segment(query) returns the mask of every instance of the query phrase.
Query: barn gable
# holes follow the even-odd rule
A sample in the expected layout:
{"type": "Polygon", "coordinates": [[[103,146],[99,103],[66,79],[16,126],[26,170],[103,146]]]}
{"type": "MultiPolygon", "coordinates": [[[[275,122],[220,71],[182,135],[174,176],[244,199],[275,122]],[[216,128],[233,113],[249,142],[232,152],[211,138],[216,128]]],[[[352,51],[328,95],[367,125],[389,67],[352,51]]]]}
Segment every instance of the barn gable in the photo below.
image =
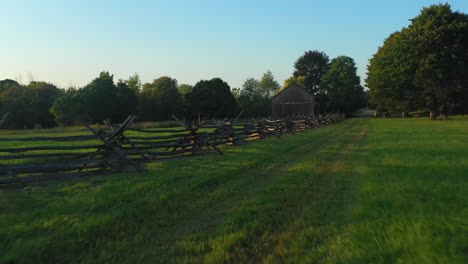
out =
{"type": "Polygon", "coordinates": [[[301,86],[297,84],[291,84],[276,95],[272,99],[272,112],[273,116],[278,117],[285,117],[298,114],[307,115],[314,115],[315,100],[314,96],[309,93],[306,89],[301,86]]]}

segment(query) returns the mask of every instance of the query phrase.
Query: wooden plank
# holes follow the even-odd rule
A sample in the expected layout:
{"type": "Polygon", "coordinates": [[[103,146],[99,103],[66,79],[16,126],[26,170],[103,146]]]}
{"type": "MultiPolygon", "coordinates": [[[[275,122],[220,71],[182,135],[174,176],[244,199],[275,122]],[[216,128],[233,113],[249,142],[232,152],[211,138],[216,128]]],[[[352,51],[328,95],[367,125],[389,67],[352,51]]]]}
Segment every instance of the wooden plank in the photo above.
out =
{"type": "Polygon", "coordinates": [[[97,139],[96,136],[92,135],[80,135],[76,136],[58,137],[33,137],[17,138],[13,137],[9,138],[0,138],[0,142],[10,142],[12,141],[17,142],[15,141],[21,142],[42,141],[56,141],[60,142],[75,141],[80,141],[93,140],[97,139]]]}
{"type": "Polygon", "coordinates": [[[0,148],[0,152],[7,152],[14,153],[30,151],[49,150],[74,150],[91,149],[95,149],[99,147],[101,145],[83,145],[81,146],[38,146],[30,147],[10,148],[0,148]]]}
{"type": "MultiPolygon", "coordinates": [[[[138,172],[144,172],[147,170],[139,164],[133,160],[127,157],[121,146],[116,139],[122,136],[122,134],[132,123],[137,116],[129,116],[120,127],[116,130],[107,138],[101,135],[95,130],[91,127],[87,125],[86,126],[90,131],[98,137],[104,144],[104,146],[99,146],[96,152],[96,154],[92,154],[89,158],[90,159],[99,152],[103,149],[110,154],[114,154],[119,157],[119,163],[125,162],[135,167],[138,172]],[[118,133],[115,132],[118,131],[118,133]]],[[[86,162],[79,170],[80,171],[87,166],[86,162]]]]}
{"type": "Polygon", "coordinates": [[[145,141],[150,140],[169,139],[174,139],[183,137],[189,135],[186,133],[182,133],[178,134],[163,136],[151,136],[147,137],[131,136],[130,136],[125,137],[131,140],[141,140],[145,141]]]}
{"type": "Polygon", "coordinates": [[[121,124],[119,126],[116,130],[112,131],[112,133],[107,137],[106,137],[103,135],[101,135],[96,131],[88,126],[87,126],[93,133],[101,138],[106,138],[105,142],[106,141],[111,141],[122,134],[128,127],[133,121],[136,117],[137,116],[129,115],[126,120],[121,124]]]}
{"type": "MultiPolygon", "coordinates": [[[[190,143],[181,143],[175,144],[172,142],[173,144],[155,144],[147,143],[140,145],[139,144],[135,145],[137,148],[147,150],[145,149],[150,149],[167,148],[171,148],[176,146],[179,147],[188,147],[194,145],[190,143]]],[[[125,150],[130,150],[133,148],[131,147],[125,147],[125,146],[121,148],[125,150]]]]}
{"type": "Polygon", "coordinates": [[[94,152],[75,153],[77,152],[73,153],[55,153],[35,154],[16,154],[10,155],[0,156],[0,160],[5,160],[26,159],[43,158],[56,157],[64,157],[64,158],[68,157],[73,158],[84,157],[89,155],[94,152]]]}
{"type": "Polygon", "coordinates": [[[156,134],[165,133],[180,133],[188,131],[186,129],[168,130],[170,129],[165,130],[161,129],[153,130],[145,129],[141,129],[129,128],[128,131],[134,131],[144,133],[156,134]]]}

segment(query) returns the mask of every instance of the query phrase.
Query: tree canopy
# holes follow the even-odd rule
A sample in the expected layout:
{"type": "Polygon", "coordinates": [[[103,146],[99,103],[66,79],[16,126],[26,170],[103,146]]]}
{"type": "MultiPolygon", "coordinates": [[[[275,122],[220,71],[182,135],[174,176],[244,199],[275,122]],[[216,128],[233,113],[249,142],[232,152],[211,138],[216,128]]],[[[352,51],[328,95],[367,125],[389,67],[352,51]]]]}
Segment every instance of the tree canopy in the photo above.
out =
{"type": "Polygon", "coordinates": [[[262,116],[266,116],[271,115],[271,98],[278,92],[280,85],[275,79],[271,71],[266,71],[260,80],[253,78],[249,78],[245,80],[240,91],[238,99],[240,108],[243,112],[243,116],[253,117],[262,116]]]}
{"type": "Polygon", "coordinates": [[[50,110],[55,117],[56,122],[63,125],[72,125],[87,122],[93,122],[100,123],[109,118],[112,122],[121,122],[128,114],[136,113],[137,99],[137,91],[135,87],[131,88],[127,85],[127,81],[120,80],[116,86],[114,83],[113,76],[107,72],[101,72],[99,76],[92,81],[87,85],[81,89],[69,89],[55,100],[50,110]]]}
{"type": "Polygon", "coordinates": [[[293,74],[294,77],[304,77],[304,86],[310,93],[314,95],[318,93],[319,91],[321,79],[325,74],[328,70],[330,66],[329,63],[329,57],[322,51],[315,50],[311,51],[310,50],[305,52],[302,56],[298,58],[294,65],[295,70],[293,74]]]}
{"type": "Polygon", "coordinates": [[[56,99],[52,106],[50,111],[54,116],[57,123],[61,125],[69,126],[76,125],[82,123],[89,122],[91,118],[86,110],[86,105],[84,95],[81,90],[73,88],[69,88],[60,96],[56,99]]]}
{"type": "Polygon", "coordinates": [[[340,112],[348,115],[365,105],[365,93],[360,83],[360,78],[357,74],[357,68],[353,59],[346,56],[340,56],[332,59],[330,68],[322,78],[321,83],[321,95],[327,99],[327,102],[324,106],[326,112],[340,112]]]}
{"type": "Polygon", "coordinates": [[[434,113],[439,110],[462,113],[468,112],[468,84],[467,80],[468,70],[468,18],[467,14],[452,11],[449,4],[439,4],[423,8],[420,14],[411,20],[410,25],[397,32],[391,34],[370,61],[366,83],[369,88],[370,101],[380,110],[391,111],[408,111],[426,109],[434,113]]]}
{"type": "Polygon", "coordinates": [[[85,108],[81,111],[87,111],[90,117],[92,122],[101,122],[107,118],[113,119],[114,115],[117,111],[119,109],[117,103],[117,90],[113,80],[113,75],[109,74],[109,72],[101,72],[100,75],[83,88],[82,91],[84,94],[85,108]]]}
{"type": "Polygon", "coordinates": [[[164,76],[154,80],[152,83],[144,83],[140,97],[139,111],[140,117],[144,120],[167,120],[172,119],[171,114],[178,114],[183,112],[183,98],[180,92],[177,80],[167,76],[164,76]]]}
{"type": "Polygon", "coordinates": [[[190,112],[194,115],[200,115],[206,118],[222,118],[234,115],[236,111],[237,104],[229,85],[220,78],[212,78],[214,79],[200,81],[195,84],[190,95],[190,102],[189,106],[190,112]]]}
{"type": "Polygon", "coordinates": [[[7,120],[5,120],[4,126],[17,129],[23,128],[44,127],[50,127],[55,126],[54,117],[50,114],[49,110],[56,98],[60,95],[60,91],[55,85],[44,82],[31,82],[27,85],[21,85],[15,81],[6,79],[7,80],[0,81],[0,113],[3,114],[9,113],[7,120]]]}

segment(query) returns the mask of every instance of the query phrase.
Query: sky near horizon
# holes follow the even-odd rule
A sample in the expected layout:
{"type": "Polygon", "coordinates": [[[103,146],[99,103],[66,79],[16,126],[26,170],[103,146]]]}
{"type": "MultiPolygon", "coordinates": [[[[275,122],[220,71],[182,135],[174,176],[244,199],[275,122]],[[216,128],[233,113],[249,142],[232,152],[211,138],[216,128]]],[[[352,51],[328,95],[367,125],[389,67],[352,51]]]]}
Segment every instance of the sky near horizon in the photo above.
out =
{"type": "MultiPolygon", "coordinates": [[[[0,0],[0,33],[0,79],[17,79],[26,84],[31,79],[50,82],[62,88],[85,86],[102,71],[109,71],[116,79],[126,79],[135,73],[139,74],[143,82],[149,82],[161,76],[169,76],[177,79],[179,83],[195,84],[199,80],[220,77],[232,87],[241,87],[244,80],[250,77],[259,78],[269,69],[281,84],[292,75],[294,62],[307,50],[324,50],[331,59],[340,55],[351,56],[356,62],[361,79],[365,78],[368,61],[389,34],[409,24],[409,19],[418,15],[422,7],[442,2],[425,0],[340,0],[315,1],[245,0],[184,0],[120,0],[36,0],[0,0]]],[[[454,9],[468,14],[468,0],[447,1],[454,9]]]]}

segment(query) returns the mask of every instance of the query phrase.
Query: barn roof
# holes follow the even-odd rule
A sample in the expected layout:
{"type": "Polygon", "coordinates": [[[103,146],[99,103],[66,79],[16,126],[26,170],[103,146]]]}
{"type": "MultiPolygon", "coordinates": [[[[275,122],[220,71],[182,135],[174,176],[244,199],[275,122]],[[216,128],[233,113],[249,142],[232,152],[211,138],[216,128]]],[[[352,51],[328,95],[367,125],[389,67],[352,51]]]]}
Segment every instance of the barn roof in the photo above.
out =
{"type": "Polygon", "coordinates": [[[292,84],[282,90],[272,98],[272,102],[275,103],[298,102],[314,102],[314,96],[307,91],[303,86],[296,84],[292,84]]]}

